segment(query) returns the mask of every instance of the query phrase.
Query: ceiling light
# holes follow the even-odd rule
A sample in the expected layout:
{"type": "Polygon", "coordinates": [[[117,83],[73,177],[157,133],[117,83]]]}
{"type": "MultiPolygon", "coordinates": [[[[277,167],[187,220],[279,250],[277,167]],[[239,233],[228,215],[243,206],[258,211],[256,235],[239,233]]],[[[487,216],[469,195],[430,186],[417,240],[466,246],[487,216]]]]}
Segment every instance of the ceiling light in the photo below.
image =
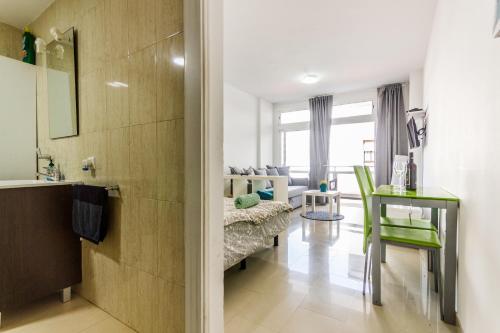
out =
{"type": "Polygon", "coordinates": [[[319,81],[319,77],[317,75],[313,74],[306,74],[301,80],[302,83],[307,84],[313,84],[318,82],[319,81]]]}
{"type": "Polygon", "coordinates": [[[184,58],[182,57],[177,57],[173,58],[174,65],[175,64],[179,66],[184,66],[185,62],[184,58]]]}

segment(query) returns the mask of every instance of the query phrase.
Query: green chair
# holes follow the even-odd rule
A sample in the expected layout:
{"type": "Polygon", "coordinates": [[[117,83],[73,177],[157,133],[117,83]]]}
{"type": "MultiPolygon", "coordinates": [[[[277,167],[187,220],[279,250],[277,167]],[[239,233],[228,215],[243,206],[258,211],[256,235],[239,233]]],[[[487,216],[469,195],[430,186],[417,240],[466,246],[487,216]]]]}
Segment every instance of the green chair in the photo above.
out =
{"type": "MultiPolygon", "coordinates": [[[[418,229],[431,230],[437,231],[437,227],[432,224],[430,220],[425,219],[405,218],[394,218],[383,216],[381,218],[381,225],[402,227],[418,229]]],[[[366,175],[368,188],[369,188],[371,192],[375,191],[375,187],[371,171],[369,166],[364,166],[364,171],[366,175]]]]}
{"type": "MultiPolygon", "coordinates": [[[[434,270],[435,290],[439,292],[439,260],[441,244],[439,240],[439,236],[435,230],[422,229],[381,224],[380,229],[380,236],[382,244],[389,244],[393,245],[427,250],[432,252],[435,264],[433,266],[434,270]]],[[[361,166],[354,166],[354,170],[360,190],[363,204],[364,214],[363,251],[365,254],[365,260],[363,284],[363,296],[365,293],[366,284],[368,264],[371,268],[371,243],[372,221],[372,210],[371,203],[373,190],[370,187],[370,182],[365,169],[361,166]]]]}

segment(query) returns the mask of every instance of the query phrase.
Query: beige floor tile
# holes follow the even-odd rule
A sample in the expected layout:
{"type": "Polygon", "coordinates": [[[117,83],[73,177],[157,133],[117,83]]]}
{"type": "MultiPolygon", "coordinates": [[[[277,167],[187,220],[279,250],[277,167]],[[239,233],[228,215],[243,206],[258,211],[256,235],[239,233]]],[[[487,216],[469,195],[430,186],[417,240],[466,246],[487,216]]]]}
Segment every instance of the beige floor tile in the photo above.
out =
{"type": "Polygon", "coordinates": [[[82,333],[130,333],[137,332],[126,326],[117,320],[113,318],[109,318],[81,332],[82,333]]]}
{"type": "Polygon", "coordinates": [[[225,272],[225,315],[226,331],[247,332],[249,327],[257,332],[261,327],[280,332],[331,332],[354,333],[369,332],[406,333],[421,332],[425,333],[456,332],[456,328],[440,321],[438,297],[433,290],[433,276],[427,271],[426,252],[389,246],[387,250],[387,263],[382,265],[382,284],[383,306],[372,306],[369,284],[366,297],[362,295],[364,256],[362,250],[362,210],[359,202],[349,201],[342,205],[341,211],[345,216],[338,229],[333,223],[331,231],[327,223],[304,220],[299,215],[299,211],[293,211],[290,227],[280,235],[280,246],[262,251],[248,258],[247,270],[241,272],[236,266],[225,272]]]}
{"type": "Polygon", "coordinates": [[[272,330],[238,316],[234,318],[229,322],[225,326],[224,333],[277,333],[277,331],[272,330]]]}
{"type": "Polygon", "coordinates": [[[343,325],[340,321],[331,318],[314,312],[302,309],[298,309],[293,315],[291,319],[287,323],[279,332],[294,333],[312,332],[317,333],[330,333],[337,332],[341,333],[345,332],[343,325]]]}
{"type": "Polygon", "coordinates": [[[57,294],[55,295],[33,303],[28,306],[12,311],[7,311],[2,314],[2,328],[0,332],[19,333],[68,333],[79,332],[107,319],[111,317],[108,314],[80,297],[76,296],[69,302],[63,304],[59,302],[57,294]]]}

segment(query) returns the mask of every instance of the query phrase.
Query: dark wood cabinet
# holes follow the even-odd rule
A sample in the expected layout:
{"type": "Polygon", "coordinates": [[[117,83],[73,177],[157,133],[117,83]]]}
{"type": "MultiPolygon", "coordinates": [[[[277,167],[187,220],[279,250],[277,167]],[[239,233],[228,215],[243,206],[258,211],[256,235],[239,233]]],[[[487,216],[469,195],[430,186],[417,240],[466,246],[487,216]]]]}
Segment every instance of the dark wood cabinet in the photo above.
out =
{"type": "Polygon", "coordinates": [[[72,196],[71,185],[54,185],[17,188],[0,189],[0,311],[17,307],[81,282],[81,245],[78,236],[72,232],[72,196]]]}

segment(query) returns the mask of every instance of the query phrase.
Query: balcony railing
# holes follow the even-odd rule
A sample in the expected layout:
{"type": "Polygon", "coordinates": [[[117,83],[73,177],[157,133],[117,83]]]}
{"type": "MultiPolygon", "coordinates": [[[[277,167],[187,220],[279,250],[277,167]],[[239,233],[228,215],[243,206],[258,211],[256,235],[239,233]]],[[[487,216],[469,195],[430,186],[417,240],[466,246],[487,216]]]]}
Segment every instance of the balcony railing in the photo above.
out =
{"type": "MultiPolygon", "coordinates": [[[[360,194],[357,185],[354,173],[353,166],[328,166],[328,181],[335,180],[337,189],[341,191],[341,196],[345,198],[351,198],[360,199],[360,194]],[[352,177],[351,181],[348,179],[352,177]],[[343,183],[343,181],[348,183],[343,183]]],[[[308,178],[309,176],[309,166],[290,166],[290,174],[295,177],[308,178]]],[[[374,166],[369,166],[373,173],[374,171],[374,166]]]]}

